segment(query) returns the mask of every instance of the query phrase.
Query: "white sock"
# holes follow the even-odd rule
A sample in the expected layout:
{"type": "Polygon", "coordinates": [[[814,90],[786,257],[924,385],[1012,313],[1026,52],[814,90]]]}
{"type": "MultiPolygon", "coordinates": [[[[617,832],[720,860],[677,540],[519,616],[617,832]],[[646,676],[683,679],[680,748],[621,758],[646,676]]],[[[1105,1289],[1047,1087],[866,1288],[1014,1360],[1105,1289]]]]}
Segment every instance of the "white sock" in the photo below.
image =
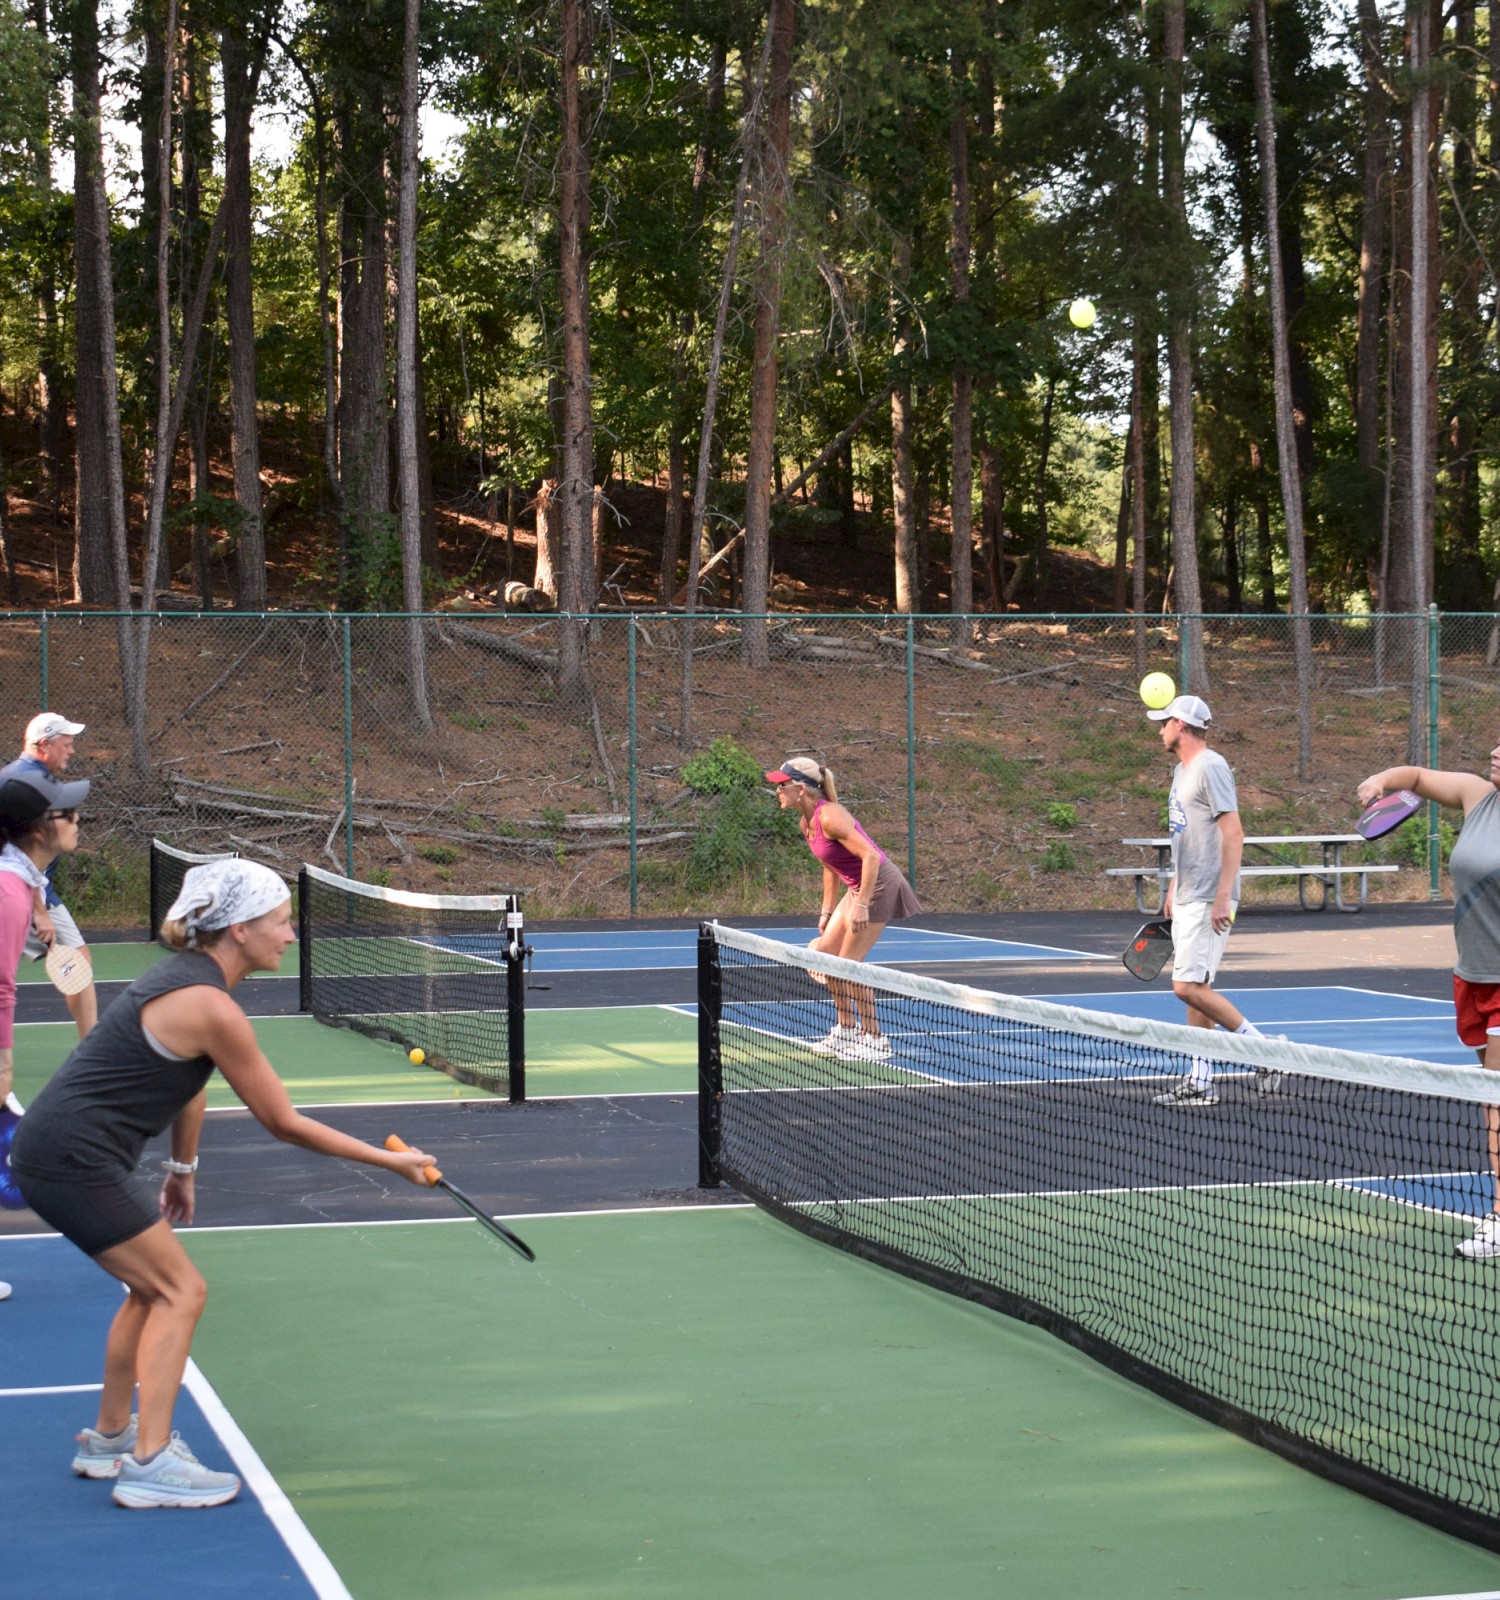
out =
{"type": "Polygon", "coordinates": [[[1212,1068],[1210,1063],[1207,1059],[1195,1056],[1192,1060],[1189,1081],[1195,1089],[1206,1089],[1211,1086],[1212,1078],[1212,1068]]]}
{"type": "Polygon", "coordinates": [[[1241,1026],[1233,1031],[1241,1035],[1261,1037],[1261,1031],[1251,1022],[1245,1021],[1241,1026]]]}

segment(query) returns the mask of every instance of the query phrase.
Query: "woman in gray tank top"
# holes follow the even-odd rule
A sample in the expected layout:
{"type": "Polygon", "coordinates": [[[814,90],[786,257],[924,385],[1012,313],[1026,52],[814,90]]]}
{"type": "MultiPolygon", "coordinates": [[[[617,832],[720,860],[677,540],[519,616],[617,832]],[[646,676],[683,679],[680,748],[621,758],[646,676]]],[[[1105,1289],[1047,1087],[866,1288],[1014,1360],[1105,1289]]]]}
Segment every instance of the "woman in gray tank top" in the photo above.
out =
{"type": "MultiPolygon", "coordinates": [[[[1491,751],[1489,776],[1401,766],[1370,776],[1357,790],[1362,805],[1403,788],[1463,814],[1462,828],[1450,858],[1457,957],[1453,982],[1458,1034],[1463,1042],[1477,1050],[1481,1064],[1500,1073],[1500,745],[1491,751]]],[[[1495,1178],[1493,1209],[1478,1221],[1473,1237],[1456,1245],[1457,1254],[1469,1259],[1500,1258],[1500,1105],[1484,1106],[1489,1162],[1495,1178]]]]}
{"type": "Polygon", "coordinates": [[[230,990],[255,971],[275,971],[294,937],[288,889],[271,870],[254,862],[227,860],[191,869],[161,928],[163,939],[179,952],[130,985],[39,1094],[16,1128],[11,1154],[12,1173],[31,1208],[130,1289],[109,1330],[98,1420],[79,1434],[73,1468],[81,1477],[113,1479],[115,1503],[132,1508],[219,1506],[239,1492],[237,1477],[204,1467],[171,1429],[172,1414],[207,1288],[171,1227],[193,1221],[198,1140],[206,1109],[206,1082],[216,1068],[263,1126],[278,1139],[326,1155],[385,1168],[425,1187],[429,1157],[418,1151],[390,1152],[298,1113],[230,990]],[[159,1196],[141,1186],[135,1172],[146,1142],[171,1126],[171,1152],[159,1196]],[[130,1412],[138,1387],[139,1416],[130,1412]]]}

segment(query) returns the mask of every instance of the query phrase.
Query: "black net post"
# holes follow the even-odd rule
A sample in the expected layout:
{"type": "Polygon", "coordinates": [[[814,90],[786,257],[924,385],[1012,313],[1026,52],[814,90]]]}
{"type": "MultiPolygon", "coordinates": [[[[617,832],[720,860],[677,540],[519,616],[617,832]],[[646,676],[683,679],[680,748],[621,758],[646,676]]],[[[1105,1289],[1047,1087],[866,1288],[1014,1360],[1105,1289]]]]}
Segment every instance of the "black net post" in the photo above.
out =
{"type": "Polygon", "coordinates": [[[310,935],[311,913],[311,900],[307,870],[304,866],[298,873],[298,945],[299,967],[299,1012],[312,1012],[312,947],[310,935]]]}
{"type": "Polygon", "coordinates": [[[720,1020],[722,993],[717,943],[708,924],[700,925],[698,941],[698,1049],[699,1187],[720,1187],[722,1074],[720,1052],[720,1020]]]}
{"type": "Polygon", "coordinates": [[[149,852],[149,921],[148,942],[155,942],[159,936],[162,917],[165,908],[162,900],[161,867],[157,849],[153,848],[149,852]]]}
{"type": "Polygon", "coordinates": [[[527,952],[525,944],[521,912],[518,908],[507,914],[508,939],[505,958],[507,989],[507,1063],[508,1099],[513,1105],[525,1102],[525,998],[524,965],[527,952]]]}

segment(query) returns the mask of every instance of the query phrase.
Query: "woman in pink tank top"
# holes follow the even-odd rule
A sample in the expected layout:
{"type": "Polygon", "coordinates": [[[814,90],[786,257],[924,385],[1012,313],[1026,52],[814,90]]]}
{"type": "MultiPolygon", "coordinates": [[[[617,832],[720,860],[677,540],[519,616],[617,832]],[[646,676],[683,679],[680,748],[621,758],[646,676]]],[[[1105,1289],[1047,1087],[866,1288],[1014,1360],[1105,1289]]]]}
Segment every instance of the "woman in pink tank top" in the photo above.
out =
{"type": "MultiPolygon", "coordinates": [[[[864,960],[889,922],[921,913],[922,907],[898,866],[890,861],[851,814],[838,802],[832,772],[809,757],[792,757],[764,776],[777,787],[780,807],[797,813],[804,838],[823,869],[823,890],[818,937],[810,947],[851,960],[864,960]]],[[[889,1060],[893,1047],[880,1029],[874,993],[866,987],[831,978],[826,981],[837,1012],[836,1024],[827,1036],[812,1047],[818,1052],[856,1060],[889,1060]]]]}

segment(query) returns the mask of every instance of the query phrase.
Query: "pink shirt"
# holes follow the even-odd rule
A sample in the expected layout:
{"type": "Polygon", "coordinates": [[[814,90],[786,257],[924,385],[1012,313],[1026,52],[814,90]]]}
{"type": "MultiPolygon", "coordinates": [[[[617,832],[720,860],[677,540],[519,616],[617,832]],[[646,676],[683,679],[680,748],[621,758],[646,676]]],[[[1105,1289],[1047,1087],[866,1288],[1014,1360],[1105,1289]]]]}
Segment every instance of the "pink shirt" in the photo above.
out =
{"type": "Polygon", "coordinates": [[[12,872],[0,872],[0,1050],[13,1047],[13,1029],[16,1006],[16,976],[26,939],[31,927],[35,903],[34,891],[22,878],[12,872]]]}
{"type": "MultiPolygon", "coordinates": [[[[821,800],[811,817],[806,836],[812,853],[851,889],[859,889],[862,875],[862,860],[840,841],[829,838],[823,833],[820,821],[821,810],[829,801],[821,800]]],[[[882,862],[886,858],[858,821],[851,818],[856,832],[874,847],[882,862]]]]}

